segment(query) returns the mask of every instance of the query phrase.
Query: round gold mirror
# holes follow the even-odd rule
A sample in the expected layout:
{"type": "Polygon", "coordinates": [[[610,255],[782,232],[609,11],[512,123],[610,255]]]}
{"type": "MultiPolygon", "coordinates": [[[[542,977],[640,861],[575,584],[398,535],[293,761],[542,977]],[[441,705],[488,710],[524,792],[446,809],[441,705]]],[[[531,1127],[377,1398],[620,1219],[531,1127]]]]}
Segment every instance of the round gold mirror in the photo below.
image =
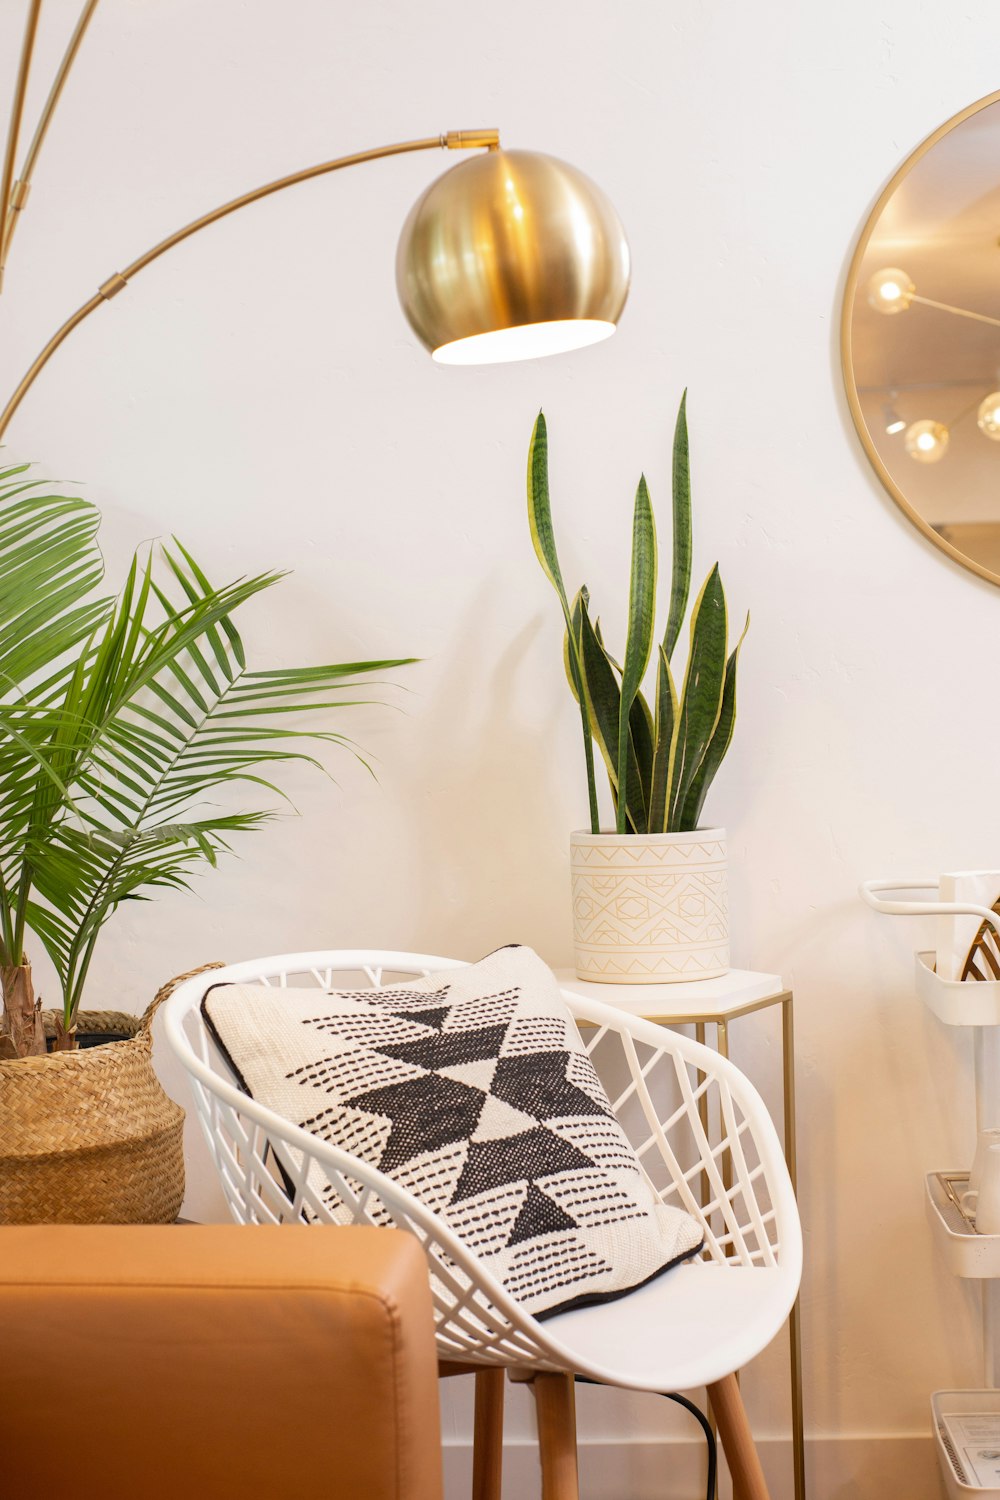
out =
{"type": "Polygon", "coordinates": [[[842,318],[842,355],[845,381],[853,418],[870,461],[890,494],[911,520],[942,550],[989,581],[1000,585],[1000,91],[969,107],[936,130],[903,163],[880,197],[862,232],[848,275],[842,318]]]}

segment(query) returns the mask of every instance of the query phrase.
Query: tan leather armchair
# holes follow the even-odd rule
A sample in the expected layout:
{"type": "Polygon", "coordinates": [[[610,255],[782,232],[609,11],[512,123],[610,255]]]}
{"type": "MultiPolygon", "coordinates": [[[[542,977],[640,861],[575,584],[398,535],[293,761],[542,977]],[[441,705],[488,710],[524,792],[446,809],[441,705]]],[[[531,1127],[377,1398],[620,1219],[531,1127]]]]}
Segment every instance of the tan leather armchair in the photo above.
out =
{"type": "Polygon", "coordinates": [[[312,1227],[250,1228],[229,1225],[176,1227],[33,1227],[0,1229],[0,1495],[19,1500],[294,1500],[442,1500],[437,1370],[426,1261],[412,1236],[384,1229],[312,1227]]]}

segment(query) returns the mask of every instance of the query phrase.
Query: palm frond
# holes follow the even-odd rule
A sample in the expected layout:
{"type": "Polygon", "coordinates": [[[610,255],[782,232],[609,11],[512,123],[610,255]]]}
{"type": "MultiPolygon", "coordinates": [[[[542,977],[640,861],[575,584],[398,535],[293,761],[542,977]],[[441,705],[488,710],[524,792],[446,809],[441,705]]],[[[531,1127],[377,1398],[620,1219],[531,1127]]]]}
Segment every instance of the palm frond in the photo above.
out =
{"type": "Polygon", "coordinates": [[[154,891],[187,889],[198,870],[214,865],[236,836],[262,826],[288,798],[278,781],[283,768],[296,763],[325,771],[328,750],[361,754],[349,738],[329,725],[333,711],[379,698],[353,691],[360,676],[374,689],[373,675],[407,663],[412,657],[251,671],[233,613],[285,576],[271,571],[215,587],[183,544],[136,554],[118,597],[99,596],[104,564],[96,541],[101,515],[87,500],[50,493],[23,466],[0,469],[0,964],[20,965],[28,930],[47,948],[62,982],[65,1026],[71,1025],[103,925],[123,901],[147,899],[154,891]],[[230,809],[240,787],[262,806],[230,809]]]}
{"type": "MultiPolygon", "coordinates": [[[[24,836],[34,895],[26,919],[48,951],[63,984],[67,1025],[78,1004],[100,929],[120,903],[156,889],[185,889],[198,866],[214,865],[233,835],[254,829],[274,815],[275,807],[235,812],[217,809],[216,800],[237,786],[252,787],[278,804],[288,799],[272,775],[291,762],[325,770],[322,751],[329,747],[360,753],[346,736],[326,727],[330,712],[357,700],[341,694],[359,676],[400,666],[413,658],[248,671],[244,646],[231,617],[236,608],[278,582],[282,574],[267,573],[215,589],[184,547],[162,548],[165,577],[157,577],[153,554],[135,560],[115,607],[66,683],[57,723],[49,741],[53,763],[73,795],[73,806],[50,792],[36,772],[24,836]]],[[[23,805],[31,787],[31,776],[20,794],[23,805]]]]}

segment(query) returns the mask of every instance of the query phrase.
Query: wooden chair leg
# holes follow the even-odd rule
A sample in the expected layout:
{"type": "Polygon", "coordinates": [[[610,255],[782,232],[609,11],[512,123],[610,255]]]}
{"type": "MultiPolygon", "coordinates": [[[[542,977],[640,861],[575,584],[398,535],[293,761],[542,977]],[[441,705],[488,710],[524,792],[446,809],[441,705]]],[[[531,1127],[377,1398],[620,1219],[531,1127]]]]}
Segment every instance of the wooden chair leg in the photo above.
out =
{"type": "Polygon", "coordinates": [[[769,1494],[757,1451],[747,1418],[736,1376],[731,1374],[707,1388],[709,1397],[732,1478],[735,1500],[769,1500],[769,1494]]]}
{"type": "Polygon", "coordinates": [[[531,1380],[536,1406],[542,1481],[542,1500],[579,1500],[575,1408],[575,1386],[572,1376],[558,1373],[539,1372],[531,1380]]]}
{"type": "Polygon", "coordinates": [[[505,1372],[503,1367],[478,1369],[475,1376],[475,1405],[472,1500],[500,1500],[501,1492],[505,1372]]]}

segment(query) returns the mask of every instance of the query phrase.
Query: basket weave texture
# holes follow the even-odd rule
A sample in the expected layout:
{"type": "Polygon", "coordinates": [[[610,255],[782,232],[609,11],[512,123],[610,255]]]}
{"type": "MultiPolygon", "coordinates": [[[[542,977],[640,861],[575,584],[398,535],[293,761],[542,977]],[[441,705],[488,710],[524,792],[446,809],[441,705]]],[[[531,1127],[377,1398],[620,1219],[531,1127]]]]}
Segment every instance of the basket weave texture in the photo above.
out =
{"type": "Polygon", "coordinates": [[[81,1013],[77,1019],[77,1032],[125,1033],[127,1039],[73,1051],[0,1062],[0,1225],[53,1223],[112,1224],[170,1223],[177,1217],[184,1191],[183,1132],[184,1111],[166,1095],[153,1070],[151,1023],[157,1008],[182,981],[219,964],[209,964],[176,978],[163,987],[141,1019],[116,1012],[81,1013]]]}

